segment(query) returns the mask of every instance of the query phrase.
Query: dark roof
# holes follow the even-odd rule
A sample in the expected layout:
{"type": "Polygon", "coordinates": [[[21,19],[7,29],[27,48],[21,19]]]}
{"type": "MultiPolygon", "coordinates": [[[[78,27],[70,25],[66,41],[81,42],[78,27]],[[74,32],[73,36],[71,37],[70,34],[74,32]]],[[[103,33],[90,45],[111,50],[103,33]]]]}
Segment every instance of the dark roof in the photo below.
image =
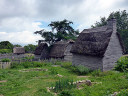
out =
{"type": "Polygon", "coordinates": [[[103,27],[99,27],[90,29],[86,29],[81,32],[78,38],[74,44],[73,45],[71,51],[72,53],[76,53],[86,55],[99,56],[103,56],[109,43],[112,32],[113,31],[112,28],[111,28],[107,26],[101,26],[103,27]]]}
{"type": "Polygon", "coordinates": [[[13,53],[16,54],[24,54],[25,52],[25,51],[24,47],[14,47],[13,49],[13,53]]]}
{"type": "Polygon", "coordinates": [[[64,53],[66,49],[66,46],[67,48],[68,44],[73,43],[75,42],[73,40],[69,40],[67,41],[59,41],[54,44],[51,49],[50,53],[50,57],[55,58],[59,58],[64,57],[64,53]]]}
{"type": "Polygon", "coordinates": [[[34,54],[39,55],[41,55],[41,53],[44,48],[48,48],[48,45],[46,43],[42,43],[39,45],[38,46],[35,50],[34,54]]]}

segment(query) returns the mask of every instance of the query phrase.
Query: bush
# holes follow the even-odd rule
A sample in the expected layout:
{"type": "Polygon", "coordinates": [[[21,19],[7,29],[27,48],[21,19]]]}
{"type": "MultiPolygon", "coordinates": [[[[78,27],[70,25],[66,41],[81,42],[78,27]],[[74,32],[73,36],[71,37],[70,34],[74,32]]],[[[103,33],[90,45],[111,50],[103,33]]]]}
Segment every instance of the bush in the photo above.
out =
{"type": "Polygon", "coordinates": [[[72,65],[72,63],[70,62],[64,62],[60,65],[65,68],[70,68],[72,65]]]}
{"type": "Polygon", "coordinates": [[[69,90],[65,90],[61,92],[60,92],[59,96],[73,96],[70,92],[69,90]]]}
{"type": "Polygon", "coordinates": [[[34,67],[38,67],[49,66],[50,64],[49,63],[41,62],[30,62],[26,61],[28,62],[22,62],[20,63],[16,62],[12,62],[11,67],[12,68],[19,68],[20,67],[25,68],[34,67]]]}
{"type": "Polygon", "coordinates": [[[0,53],[3,54],[8,53],[12,53],[12,50],[10,49],[0,49],[0,53]]]}
{"type": "Polygon", "coordinates": [[[12,61],[8,58],[3,58],[5,59],[1,59],[1,62],[8,62],[12,61]]]}
{"type": "MultiPolygon", "coordinates": [[[[65,78],[61,79],[55,83],[55,88],[53,90],[54,92],[58,92],[66,89],[71,89],[76,87],[76,84],[73,84],[73,80],[69,79],[63,79],[65,78]]],[[[54,87],[54,86],[53,85],[53,87],[54,87]]]]}
{"type": "Polygon", "coordinates": [[[118,94],[116,95],[118,96],[128,96],[128,89],[124,90],[123,90],[118,94]]]}
{"type": "MultiPolygon", "coordinates": [[[[75,66],[76,68],[76,72],[81,75],[86,74],[88,74],[90,71],[90,69],[82,65],[75,66]]],[[[74,71],[75,71],[75,70],[74,69],[74,71]]]]}
{"type": "Polygon", "coordinates": [[[118,71],[123,72],[128,71],[128,57],[124,56],[126,57],[121,57],[117,62],[117,64],[114,69],[118,71]]]}
{"type": "Polygon", "coordinates": [[[100,76],[101,70],[99,68],[98,70],[94,70],[91,74],[93,75],[91,76],[100,76]]]}

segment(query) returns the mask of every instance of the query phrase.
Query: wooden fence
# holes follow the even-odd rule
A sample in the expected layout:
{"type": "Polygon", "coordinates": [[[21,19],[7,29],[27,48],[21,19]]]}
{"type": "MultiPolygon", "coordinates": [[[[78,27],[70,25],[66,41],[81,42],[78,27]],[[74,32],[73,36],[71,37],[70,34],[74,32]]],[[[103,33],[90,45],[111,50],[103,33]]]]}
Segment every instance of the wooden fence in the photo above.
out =
{"type": "Polygon", "coordinates": [[[0,62],[0,69],[6,69],[11,67],[11,62],[0,62]]]}

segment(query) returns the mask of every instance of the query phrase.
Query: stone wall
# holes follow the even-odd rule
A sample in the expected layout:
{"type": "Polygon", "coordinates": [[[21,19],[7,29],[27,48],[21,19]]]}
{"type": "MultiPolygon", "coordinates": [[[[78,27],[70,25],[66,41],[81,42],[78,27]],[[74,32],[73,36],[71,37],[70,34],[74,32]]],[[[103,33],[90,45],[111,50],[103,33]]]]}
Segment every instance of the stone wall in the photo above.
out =
{"type": "Polygon", "coordinates": [[[123,54],[121,53],[123,53],[118,37],[116,31],[116,21],[111,22],[113,21],[109,22],[110,23],[112,23],[110,27],[113,27],[113,32],[111,37],[110,40],[109,44],[106,51],[104,55],[103,62],[103,71],[105,71],[113,69],[116,63],[114,62],[118,62],[117,61],[123,54]]]}
{"type": "Polygon", "coordinates": [[[72,64],[76,66],[77,65],[84,65],[84,66],[89,68],[93,70],[97,69],[101,69],[101,71],[103,67],[102,64],[102,58],[101,57],[97,57],[87,56],[76,54],[73,53],[72,64]]]}

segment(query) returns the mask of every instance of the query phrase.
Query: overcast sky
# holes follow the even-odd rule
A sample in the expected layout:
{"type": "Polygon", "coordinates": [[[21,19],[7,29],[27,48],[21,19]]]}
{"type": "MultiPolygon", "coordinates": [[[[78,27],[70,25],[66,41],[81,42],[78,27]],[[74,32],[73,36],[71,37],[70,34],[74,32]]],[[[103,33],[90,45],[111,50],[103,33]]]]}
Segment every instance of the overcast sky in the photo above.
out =
{"type": "Polygon", "coordinates": [[[128,0],[0,0],[0,41],[4,41],[7,40],[14,44],[20,44],[24,45],[29,44],[38,44],[35,42],[42,38],[38,35],[33,34],[35,31],[43,29],[48,29],[47,24],[48,24],[52,21],[56,21],[66,19],[74,22],[74,28],[77,29],[82,30],[88,28],[95,23],[95,22],[100,20],[100,17],[106,16],[107,17],[110,13],[110,12],[122,10],[128,10],[128,0]]]}

